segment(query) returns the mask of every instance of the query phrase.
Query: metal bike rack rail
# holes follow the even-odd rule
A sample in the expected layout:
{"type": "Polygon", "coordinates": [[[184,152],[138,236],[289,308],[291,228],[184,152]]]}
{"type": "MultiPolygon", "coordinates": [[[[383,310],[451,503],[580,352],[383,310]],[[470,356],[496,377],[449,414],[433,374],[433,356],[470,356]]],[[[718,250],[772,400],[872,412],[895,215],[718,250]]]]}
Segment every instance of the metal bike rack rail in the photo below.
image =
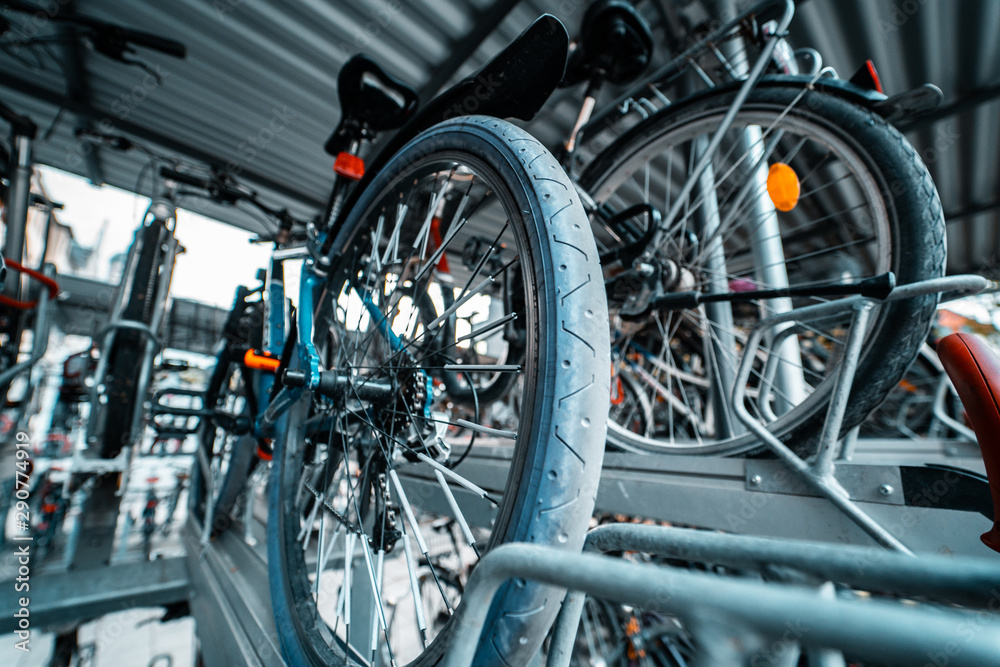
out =
{"type": "MultiPolygon", "coordinates": [[[[881,302],[875,299],[863,297],[852,297],[788,311],[763,320],[754,327],[748,339],[736,378],[731,400],[732,412],[782,461],[807,484],[825,497],[882,546],[907,554],[913,553],[886,528],[856,504],[834,474],[842,446],[839,436],[864,341],[867,323],[873,311],[881,302]],[[771,350],[779,350],[786,339],[802,330],[804,323],[841,316],[849,312],[853,314],[842,359],[821,433],[818,451],[811,462],[806,462],[775,436],[747,409],[744,399],[756,352],[768,331],[775,331],[771,350]]],[[[943,292],[972,294],[996,288],[996,284],[982,277],[969,275],[934,279],[906,285],[894,289],[884,301],[894,301],[943,292]]],[[[759,405],[765,405],[780,361],[778,354],[770,354],[764,366],[758,398],[759,405]]]]}
{"type": "MultiPolygon", "coordinates": [[[[31,353],[27,359],[14,365],[0,374],[0,386],[4,386],[22,372],[28,370],[43,357],[48,347],[48,341],[51,324],[51,307],[48,289],[41,289],[38,297],[36,326],[33,336],[32,349],[31,353]]],[[[56,275],[55,266],[49,263],[42,265],[41,273],[50,279],[56,275]]]]}
{"type": "MultiPolygon", "coordinates": [[[[968,610],[917,607],[879,600],[844,600],[827,598],[811,589],[795,586],[761,584],[588,554],[572,554],[553,548],[516,544],[504,545],[487,554],[475,570],[463,597],[453,648],[443,663],[449,667],[470,666],[493,596],[506,579],[522,577],[614,601],[680,616],[702,650],[693,664],[701,666],[746,665],[749,658],[786,639],[790,627],[806,628],[795,640],[804,647],[849,649],[852,656],[895,664],[923,664],[938,654],[945,655],[950,665],[989,665],[1000,653],[1000,617],[968,610]],[[966,622],[979,630],[957,643],[955,628],[966,622]]],[[[960,574],[948,574],[953,568],[974,567],[985,582],[1000,582],[1000,566],[973,561],[941,558],[922,563],[901,555],[882,552],[883,558],[875,561],[870,572],[887,572],[908,562],[926,566],[921,572],[934,574],[928,588],[955,583],[960,574]]],[[[668,544],[675,534],[659,527],[645,527],[642,541],[628,539],[631,526],[625,525],[617,545],[632,548],[655,548],[657,542],[668,544]]],[[[781,545],[805,560],[824,555],[811,549],[816,545],[781,545]]],[[[567,664],[565,630],[549,665],[567,664]]],[[[575,635],[575,625],[569,612],[562,620],[563,627],[571,627],[569,643],[575,635]]]]}
{"type": "Polygon", "coordinates": [[[285,665],[281,655],[269,594],[267,565],[262,556],[244,540],[244,531],[236,524],[205,545],[201,541],[202,529],[197,520],[190,516],[181,530],[185,548],[193,593],[190,600],[191,613],[194,618],[204,664],[209,665],[237,664],[258,667],[285,665]]]}
{"type": "MultiPolygon", "coordinates": [[[[602,553],[630,550],[683,560],[762,572],[771,568],[788,568],[821,582],[833,581],[871,591],[887,592],[907,597],[919,597],[984,609],[1000,608],[1000,600],[995,600],[1000,579],[1000,562],[995,559],[933,556],[914,558],[882,550],[875,551],[859,547],[837,546],[814,542],[778,540],[725,534],[707,531],[635,524],[610,524],[593,529],[588,536],[583,550],[602,553]]],[[[548,658],[548,667],[568,667],[585,600],[584,592],[568,591],[555,625],[548,658]]],[[[1000,641],[1000,625],[998,631],[991,641],[1000,641]]],[[[990,622],[1000,623],[1000,616],[990,622]]],[[[956,624],[965,619],[956,618],[956,624]]]]}

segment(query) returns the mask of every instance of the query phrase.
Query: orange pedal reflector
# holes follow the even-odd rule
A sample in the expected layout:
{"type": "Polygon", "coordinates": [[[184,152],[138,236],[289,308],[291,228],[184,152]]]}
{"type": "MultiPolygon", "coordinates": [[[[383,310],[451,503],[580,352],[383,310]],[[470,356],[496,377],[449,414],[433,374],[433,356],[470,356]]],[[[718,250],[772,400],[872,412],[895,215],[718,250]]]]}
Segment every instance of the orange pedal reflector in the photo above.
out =
{"type": "Polygon", "coordinates": [[[337,157],[333,168],[334,172],[340,175],[355,181],[360,180],[364,175],[365,171],[365,167],[363,159],[355,155],[345,152],[340,152],[337,157]]]}
{"type": "Polygon", "coordinates": [[[253,369],[271,372],[276,372],[280,364],[280,359],[276,357],[264,354],[258,354],[252,349],[248,349],[244,356],[244,363],[246,367],[253,369]]]}
{"type": "Polygon", "coordinates": [[[767,190],[770,198],[777,209],[783,212],[791,211],[797,205],[800,194],[800,186],[798,178],[794,170],[789,165],[782,163],[775,163],[770,167],[767,179],[767,190]]]}

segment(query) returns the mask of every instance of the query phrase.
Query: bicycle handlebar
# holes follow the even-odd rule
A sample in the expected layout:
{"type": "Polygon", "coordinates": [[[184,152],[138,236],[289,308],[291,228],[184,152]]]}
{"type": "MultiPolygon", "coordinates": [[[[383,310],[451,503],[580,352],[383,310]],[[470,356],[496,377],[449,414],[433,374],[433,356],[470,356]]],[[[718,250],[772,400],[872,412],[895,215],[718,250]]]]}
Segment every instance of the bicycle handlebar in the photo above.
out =
{"type": "Polygon", "coordinates": [[[255,191],[244,188],[235,183],[224,173],[213,173],[212,177],[206,178],[178,171],[170,167],[163,166],[160,170],[160,175],[164,178],[205,191],[208,198],[223,204],[234,204],[239,201],[247,201],[265,214],[279,221],[280,229],[288,231],[297,225],[305,227],[304,223],[292,217],[286,209],[278,210],[271,207],[260,201],[255,191]]]}
{"type": "Polygon", "coordinates": [[[220,189],[218,183],[211,179],[203,178],[181,172],[169,167],[164,166],[160,168],[160,174],[163,178],[175,181],[182,184],[205,190],[212,193],[220,189]]]}
{"type": "Polygon", "coordinates": [[[19,114],[9,107],[0,102],[0,117],[10,125],[14,135],[25,136],[33,140],[37,132],[37,126],[31,119],[26,116],[19,114]]]}
{"type": "MultiPolygon", "coordinates": [[[[186,46],[181,42],[148,32],[132,29],[73,13],[57,14],[51,16],[52,20],[79,25],[95,31],[94,49],[121,61],[126,44],[144,47],[178,58],[186,58],[186,46]]],[[[5,0],[4,5],[11,10],[32,15],[39,11],[39,7],[15,0],[5,0]]]]}
{"type": "Polygon", "coordinates": [[[181,42],[154,34],[116,26],[108,26],[110,30],[124,41],[139,46],[147,48],[181,59],[186,58],[186,46],[181,42]]]}

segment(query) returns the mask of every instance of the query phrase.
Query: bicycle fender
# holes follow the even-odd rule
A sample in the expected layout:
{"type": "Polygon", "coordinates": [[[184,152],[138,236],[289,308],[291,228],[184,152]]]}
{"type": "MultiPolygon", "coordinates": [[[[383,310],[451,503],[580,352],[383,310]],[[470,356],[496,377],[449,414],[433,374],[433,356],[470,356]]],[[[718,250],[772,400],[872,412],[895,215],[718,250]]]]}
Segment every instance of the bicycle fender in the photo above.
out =
{"type": "Polygon", "coordinates": [[[476,73],[430,100],[393,136],[367,165],[365,174],[348,196],[330,233],[335,235],[362,193],[393,155],[420,133],[436,124],[455,117],[475,114],[531,121],[563,79],[567,58],[569,39],[566,29],[556,17],[546,14],[537,19],[517,38],[476,73]]]}
{"type": "Polygon", "coordinates": [[[904,120],[911,120],[937,109],[943,100],[943,92],[932,84],[925,84],[890,97],[875,90],[859,86],[846,79],[823,77],[813,82],[813,77],[809,75],[775,75],[764,77],[758,86],[777,85],[811,85],[818,90],[839,97],[870,110],[894,124],[904,120]]]}

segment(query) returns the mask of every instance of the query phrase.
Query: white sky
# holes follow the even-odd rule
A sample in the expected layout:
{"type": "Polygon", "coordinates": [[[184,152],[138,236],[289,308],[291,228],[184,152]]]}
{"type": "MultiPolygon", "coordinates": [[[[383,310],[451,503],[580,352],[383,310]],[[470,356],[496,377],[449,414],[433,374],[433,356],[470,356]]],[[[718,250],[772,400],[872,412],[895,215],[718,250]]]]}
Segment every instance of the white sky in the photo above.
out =
{"type": "MultiPolygon", "coordinates": [[[[177,257],[171,288],[173,297],[191,299],[227,308],[231,306],[236,286],[255,284],[256,270],[265,266],[270,255],[270,246],[250,244],[251,233],[182,209],[177,214],[176,236],[186,252],[177,257]]],[[[43,187],[54,201],[64,204],[64,209],[57,213],[58,221],[72,227],[76,241],[84,246],[93,246],[99,238],[101,227],[105,224],[105,236],[97,259],[98,275],[88,277],[109,281],[108,267],[111,257],[128,249],[134,233],[148,205],[148,199],[110,186],[96,187],[83,178],[49,167],[38,167],[43,187]]],[[[117,283],[121,278],[116,276],[111,282],[117,283]]],[[[57,267],[63,272],[68,267],[57,267]]]]}

